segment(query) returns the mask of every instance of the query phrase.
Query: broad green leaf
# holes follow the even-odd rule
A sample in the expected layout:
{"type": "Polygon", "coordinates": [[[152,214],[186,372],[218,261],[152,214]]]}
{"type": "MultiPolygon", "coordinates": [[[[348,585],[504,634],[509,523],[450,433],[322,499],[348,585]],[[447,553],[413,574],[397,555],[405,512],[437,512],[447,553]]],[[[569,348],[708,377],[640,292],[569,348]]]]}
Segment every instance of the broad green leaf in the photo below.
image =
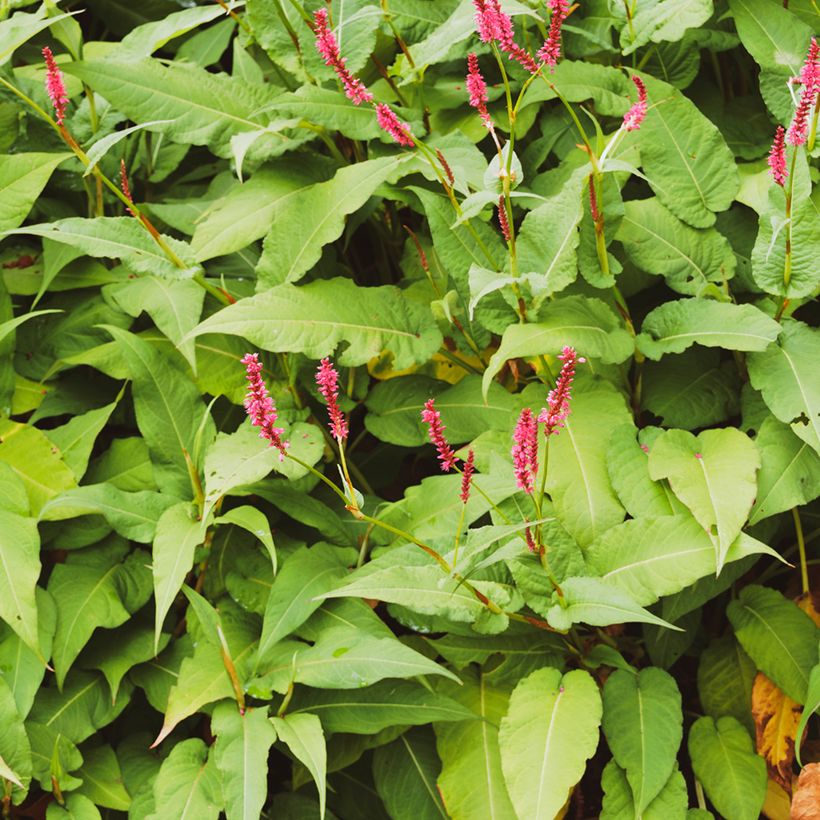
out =
{"type": "MultiPolygon", "coordinates": [[[[164,135],[177,142],[208,146],[217,156],[229,158],[231,154],[231,137],[246,132],[263,130],[270,119],[260,112],[275,100],[276,95],[270,86],[249,84],[222,74],[214,74],[192,64],[174,63],[166,66],[158,60],[147,58],[135,62],[111,58],[101,61],[76,62],[66,66],[66,71],[83,81],[134,122],[141,123],[156,122],[148,129],[164,135]]],[[[285,135],[271,134],[268,138],[285,147],[285,135]]]]}
{"type": "Polygon", "coordinates": [[[155,606],[155,622],[154,643],[155,653],[158,649],[162,627],[166,616],[179,592],[185,577],[193,565],[195,550],[202,542],[205,534],[200,523],[193,514],[192,506],[188,503],[182,502],[165,509],[157,523],[152,552],[152,565],[155,606]]]}
{"type": "Polygon", "coordinates": [[[435,739],[431,730],[418,728],[407,731],[396,740],[375,750],[373,760],[373,771],[376,788],[391,816],[397,820],[447,820],[436,783],[442,767],[436,752],[435,739]]]}
{"type": "Polygon", "coordinates": [[[551,627],[565,632],[575,624],[587,624],[591,626],[604,626],[629,622],[648,623],[673,629],[678,629],[637,604],[631,596],[618,586],[603,579],[591,577],[572,577],[560,582],[564,598],[562,603],[557,603],[550,607],[546,617],[551,627]]]}
{"type": "Polygon", "coordinates": [[[546,306],[540,313],[536,323],[510,325],[504,333],[499,348],[492,356],[483,377],[484,396],[487,397],[491,381],[509,359],[545,355],[557,355],[566,344],[575,347],[580,355],[607,363],[620,363],[629,358],[634,349],[632,340],[613,311],[602,301],[581,296],[571,296],[558,299],[546,306]]]}
{"type": "Polygon", "coordinates": [[[131,798],[122,781],[122,774],[116,753],[110,745],[104,744],[83,750],[83,765],[77,772],[77,776],[82,778],[83,782],[80,793],[92,800],[95,805],[123,812],[128,811],[131,804],[131,798]]]}
{"type": "Polygon", "coordinates": [[[340,237],[344,229],[345,217],[361,208],[383,182],[395,179],[410,170],[408,163],[415,158],[400,154],[356,163],[340,169],[331,180],[296,190],[292,196],[280,197],[271,208],[270,217],[273,226],[264,241],[264,249],[256,268],[260,289],[298,281],[318,262],[324,246],[340,237]]]}
{"type": "Polygon", "coordinates": [[[64,735],[50,727],[28,719],[26,725],[26,732],[30,741],[33,778],[38,779],[43,789],[53,788],[55,782],[61,790],[76,789],[83,782],[69,773],[82,766],[83,758],[76,745],[64,735]]]}
{"type": "Polygon", "coordinates": [[[277,556],[269,522],[264,513],[257,508],[246,505],[231,509],[215,521],[216,524],[233,524],[240,527],[255,536],[264,546],[270,558],[273,574],[277,573],[277,556]]]}
{"type": "Polygon", "coordinates": [[[689,730],[688,749],[694,772],[712,803],[721,816],[741,820],[757,820],[766,795],[767,774],[765,761],[755,753],[749,734],[734,717],[723,716],[716,721],[710,717],[700,717],[689,730]]]}
{"type": "Polygon", "coordinates": [[[676,42],[683,38],[687,30],[701,26],[713,15],[713,0],[658,0],[637,6],[631,21],[622,29],[621,36],[622,53],[626,55],[649,43],[676,42]]]}
{"type": "Polygon", "coordinates": [[[301,85],[295,92],[281,95],[278,99],[275,108],[276,112],[284,116],[299,117],[315,125],[344,133],[349,139],[368,140],[379,137],[380,131],[377,120],[372,110],[366,106],[356,106],[336,89],[332,90],[313,85],[301,85]]]}
{"type": "Polygon", "coordinates": [[[168,756],[163,762],[153,786],[155,806],[160,809],[145,820],[159,820],[172,816],[181,820],[217,820],[223,803],[219,772],[205,742],[197,738],[190,738],[175,745],[168,756]]]}
{"type": "Polygon", "coordinates": [[[478,816],[490,820],[514,820],[517,816],[510,798],[502,771],[502,757],[499,745],[499,725],[508,711],[509,690],[493,684],[485,673],[473,667],[462,674],[463,686],[448,682],[438,688],[439,692],[457,701],[474,713],[474,719],[435,725],[437,750],[443,766],[437,784],[448,816],[454,820],[469,820],[478,816]]]}
{"type": "Polygon", "coordinates": [[[82,486],[68,490],[48,501],[40,511],[40,520],[55,521],[70,519],[85,515],[102,515],[114,530],[124,537],[142,543],[150,543],[154,537],[158,521],[163,512],[177,500],[172,497],[151,491],[125,492],[107,483],[82,486]]]}
{"type": "Polygon", "coordinates": [[[630,104],[629,95],[634,90],[625,74],[613,67],[589,62],[562,59],[557,65],[550,78],[551,84],[535,82],[527,90],[520,107],[522,109],[528,105],[557,98],[557,92],[569,102],[582,102],[591,98],[595,104],[595,110],[607,116],[619,117],[625,114],[630,104]]]}
{"type": "Polygon", "coordinates": [[[4,510],[0,510],[0,616],[29,647],[42,659],[38,631],[38,614],[35,590],[41,569],[39,556],[40,542],[35,520],[4,510]]]}
{"type": "Polygon", "coordinates": [[[172,280],[187,279],[199,272],[188,244],[168,236],[162,236],[164,240],[186,267],[178,267],[152,238],[140,221],[131,217],[99,217],[91,218],[70,217],[53,222],[25,226],[10,233],[34,235],[68,245],[91,257],[120,259],[125,265],[136,273],[151,274],[172,280]]]}
{"type": "Polygon", "coordinates": [[[749,657],[733,635],[728,634],[711,642],[702,652],[698,666],[697,679],[697,690],[704,713],[716,719],[725,715],[733,716],[745,725],[750,731],[754,731],[753,719],[751,713],[751,698],[753,683],[757,672],[754,661],[749,657]]]}
{"type": "Polygon", "coordinates": [[[213,748],[216,765],[222,776],[225,809],[228,820],[257,820],[261,813],[267,797],[268,757],[269,750],[276,738],[276,734],[269,721],[266,708],[249,709],[241,716],[234,702],[222,702],[215,707],[212,719],[212,731],[218,736],[213,748]]]}
{"type": "Polygon", "coordinates": [[[761,468],[758,474],[758,490],[748,523],[754,524],[770,516],[810,502],[820,495],[820,455],[807,444],[796,436],[789,427],[770,416],[762,423],[755,441],[761,455],[761,468]]]}
{"type": "Polygon", "coordinates": [[[643,170],[660,202],[676,216],[695,228],[707,228],[715,223],[715,212],[729,208],[740,185],[734,159],[720,132],[693,102],[672,86],[651,77],[644,76],[650,106],[637,138],[643,170]]]}
{"type": "Polygon", "coordinates": [[[137,424],[151,452],[155,477],[160,488],[181,498],[190,497],[190,478],[185,456],[186,452],[195,463],[197,459],[197,440],[207,444],[213,436],[213,424],[197,389],[162,353],[140,337],[112,326],[107,326],[107,330],[115,339],[133,380],[133,393],[137,424]]]}
{"type": "Polygon", "coordinates": [[[284,563],[274,582],[266,606],[258,653],[257,666],[264,664],[277,643],[294,631],[322,604],[321,596],[336,586],[347,573],[347,568],[338,550],[328,545],[318,544],[310,548],[303,548],[292,554],[284,563]]]}
{"type": "Polygon", "coordinates": [[[0,718],[5,729],[0,737],[0,783],[5,794],[11,794],[14,803],[18,804],[25,798],[32,773],[31,749],[24,725],[23,718],[18,711],[13,693],[6,681],[0,678],[0,718]],[[14,788],[8,788],[9,784],[2,781],[10,781],[14,788]]]}
{"type": "Polygon", "coordinates": [[[71,153],[19,153],[7,156],[0,156],[0,233],[17,228],[24,220],[37,200],[55,168],[71,156],[71,153]]]}
{"type": "Polygon", "coordinates": [[[641,815],[661,792],[672,775],[682,737],[682,709],[681,696],[674,678],[657,667],[648,667],[635,674],[617,669],[607,680],[603,690],[603,730],[616,762],[625,772],[633,797],[637,816],[641,815]]]}
{"type": "Polygon", "coordinates": [[[600,820],[624,820],[628,818],[639,817],[643,820],[688,820],[687,813],[688,798],[686,781],[677,766],[654,800],[641,812],[636,811],[633,795],[625,772],[613,759],[608,762],[602,773],[601,784],[604,791],[600,820]]]}
{"type": "MultiPolygon", "coordinates": [[[[46,9],[44,4],[36,13],[17,12],[11,18],[0,21],[0,65],[4,64],[12,55],[15,50],[37,34],[50,26],[79,12],[75,11],[54,16],[45,16],[46,9]]],[[[14,9],[21,4],[15,4],[14,9]]]]}
{"type": "Polygon", "coordinates": [[[721,283],[734,275],[736,258],[726,238],[713,228],[698,230],[682,222],[661,204],[657,198],[624,202],[624,215],[615,237],[621,242],[629,260],[646,272],[664,276],[669,287],[681,294],[698,296],[713,282],[721,283]]]}
{"type": "Polygon", "coordinates": [[[688,508],[714,541],[716,552],[716,569],[718,575],[724,565],[730,547],[740,533],[754,502],[757,489],[756,474],[760,466],[760,456],[751,439],[734,427],[704,431],[696,437],[687,431],[671,430],[663,432],[655,442],[650,452],[649,462],[650,476],[655,480],[667,478],[676,495],[688,508]]]}
{"type": "Polygon", "coordinates": [[[135,27],[122,39],[116,52],[117,58],[138,60],[143,57],[149,56],[172,40],[185,34],[201,25],[209,22],[224,14],[224,10],[218,7],[200,6],[173,12],[158,20],[135,27]]]}
{"type": "Polygon", "coordinates": [[[820,454],[820,382],[816,377],[816,366],[820,352],[820,331],[797,321],[785,321],[778,344],[770,346],[763,352],[748,356],[749,375],[753,387],[761,392],[765,401],[775,416],[782,422],[790,425],[793,432],[820,454]]]}
{"type": "Polygon", "coordinates": [[[72,471],[79,481],[86,472],[90,455],[98,436],[102,431],[118,403],[114,402],[103,407],[73,417],[66,424],[48,431],[47,436],[59,448],[63,461],[72,471]]]}
{"type": "Polygon", "coordinates": [[[572,787],[581,779],[588,759],[593,755],[597,746],[602,712],[601,697],[595,682],[588,672],[576,669],[562,676],[559,670],[547,667],[534,672],[519,682],[510,696],[509,709],[501,721],[499,732],[499,745],[504,778],[517,815],[535,820],[551,820],[560,812],[572,787]]]}
{"type": "Polygon", "coordinates": [[[93,802],[84,795],[76,792],[66,795],[65,807],[55,802],[48,805],[46,812],[46,820],[102,820],[102,816],[93,802]]]}
{"type": "Polygon", "coordinates": [[[263,349],[278,352],[300,352],[314,359],[332,355],[342,340],[349,345],[335,355],[337,365],[350,367],[362,364],[386,350],[393,355],[393,368],[399,370],[427,360],[440,346],[441,336],[428,310],[409,300],[394,286],[368,287],[366,294],[350,279],[335,278],[311,283],[300,287],[289,284],[282,284],[223,309],[197,327],[190,335],[199,336],[210,332],[242,336],[263,349]]]}
{"type": "Polygon", "coordinates": [[[287,746],[296,759],[305,765],[312,775],[319,793],[320,817],[323,820],[325,815],[327,756],[324,733],[319,718],[313,714],[302,713],[270,718],[278,736],[287,746]]]}
{"type": "Polygon", "coordinates": [[[67,673],[79,653],[98,627],[110,629],[125,623],[131,614],[147,602],[150,593],[145,562],[147,556],[139,550],[122,559],[124,550],[106,551],[96,550],[93,554],[75,553],[73,561],[55,566],[49,579],[48,590],[56,605],[58,617],[53,649],[53,662],[58,686],[62,687],[67,673]]]}
{"type": "Polygon", "coordinates": [[[820,708],[820,663],[818,663],[811,670],[805,704],[794,740],[796,755],[798,763],[802,765],[801,760],[801,741],[807,724],[810,719],[820,708]]]}
{"type": "MultiPolygon", "coordinates": [[[[600,574],[604,580],[624,590],[637,602],[645,606],[654,603],[660,597],[677,593],[703,577],[716,574],[716,556],[714,543],[702,526],[687,513],[674,515],[648,516],[626,521],[610,529],[591,545],[586,555],[588,565],[600,574]]],[[[742,533],[731,545],[726,557],[726,564],[748,556],[761,553],[777,556],[768,546],[742,533]]]]}
{"type": "Polygon", "coordinates": [[[753,585],[744,588],[737,599],[728,604],[727,614],[738,640],[759,669],[790,697],[801,704],[805,702],[811,669],[818,663],[818,643],[820,631],[809,616],[793,602],[774,589],[753,585]]]}
{"type": "Polygon", "coordinates": [[[475,718],[474,713],[460,702],[437,692],[432,692],[414,681],[404,680],[385,680],[362,689],[344,690],[328,690],[305,688],[297,688],[288,710],[292,714],[307,712],[318,715],[326,732],[337,733],[374,734],[392,725],[414,725],[462,721],[475,718]]]}
{"type": "Polygon", "coordinates": [[[113,132],[96,141],[86,152],[88,163],[85,168],[83,176],[89,176],[108,151],[131,134],[158,124],[164,124],[169,121],[153,121],[133,126],[113,132]]]}
{"type": "Polygon", "coordinates": [[[146,443],[140,436],[131,437],[114,439],[108,449],[97,459],[93,461],[86,476],[88,483],[96,484],[107,483],[125,492],[135,492],[157,489],[153,477],[153,468],[146,443]]]}
{"type": "Polygon", "coordinates": [[[642,323],[642,331],[637,339],[637,346],[649,359],[658,360],[667,353],[680,353],[696,343],[705,347],[719,347],[731,350],[748,351],[764,351],[777,337],[781,330],[780,325],[754,306],[733,304],[704,299],[691,298],[665,302],[649,313],[642,323]]]}

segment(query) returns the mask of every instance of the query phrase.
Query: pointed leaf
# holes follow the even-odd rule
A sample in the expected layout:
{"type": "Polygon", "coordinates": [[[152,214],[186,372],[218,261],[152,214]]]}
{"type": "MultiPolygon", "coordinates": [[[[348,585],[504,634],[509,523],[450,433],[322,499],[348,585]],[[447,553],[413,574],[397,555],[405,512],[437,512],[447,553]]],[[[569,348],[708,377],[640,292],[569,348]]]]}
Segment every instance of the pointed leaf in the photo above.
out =
{"type": "Polygon", "coordinates": [[[286,744],[293,755],[308,768],[316,784],[319,793],[320,819],[325,817],[326,790],[327,754],[324,734],[318,717],[305,713],[270,718],[279,738],[286,744]]]}
{"type": "MultiPolygon", "coordinates": [[[[600,820],[620,820],[624,818],[639,817],[643,820],[689,820],[687,813],[688,798],[686,782],[682,774],[677,767],[655,799],[641,812],[636,811],[631,789],[624,771],[613,759],[608,762],[604,769],[601,779],[604,795],[600,820]]],[[[714,820],[710,813],[706,813],[710,820],[714,820]]]]}
{"type": "Polygon", "coordinates": [[[16,228],[23,222],[45,186],[55,168],[71,156],[71,153],[18,153],[0,158],[0,233],[16,228]]]}
{"type": "Polygon", "coordinates": [[[8,624],[27,646],[39,656],[41,652],[38,634],[38,615],[35,591],[41,568],[39,555],[40,543],[35,520],[0,509],[0,618],[8,624]]]}
{"type": "Polygon", "coordinates": [[[222,806],[221,786],[218,771],[205,743],[196,737],[177,743],[162,764],[153,786],[155,806],[160,809],[145,820],[159,820],[171,816],[180,820],[217,820],[222,806]]]}

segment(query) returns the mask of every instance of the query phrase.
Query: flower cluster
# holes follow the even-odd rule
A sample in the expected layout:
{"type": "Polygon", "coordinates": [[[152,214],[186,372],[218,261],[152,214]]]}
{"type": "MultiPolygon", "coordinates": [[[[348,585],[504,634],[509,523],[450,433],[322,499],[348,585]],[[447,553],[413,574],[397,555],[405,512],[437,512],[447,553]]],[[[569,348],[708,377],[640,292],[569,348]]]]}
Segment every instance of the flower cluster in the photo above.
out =
{"type": "Polygon", "coordinates": [[[64,121],[67,105],[69,101],[61,72],[57,66],[52,52],[50,48],[44,47],[42,52],[46,65],[47,70],[45,84],[46,90],[54,108],[57,124],[62,125],[64,121]]]}
{"type": "Polygon", "coordinates": [[[332,435],[340,442],[348,437],[348,424],[338,404],[338,374],[329,358],[323,358],[320,363],[315,378],[318,389],[327,404],[329,419],[329,428],[332,435]]]}
{"type": "Polygon", "coordinates": [[[799,75],[791,81],[803,85],[800,99],[786,137],[787,143],[795,147],[806,143],[808,135],[808,124],[810,111],[817,101],[820,90],[820,47],[816,39],[812,38],[808,53],[799,75]]]}
{"type": "Polygon", "coordinates": [[[445,426],[441,420],[440,412],[435,407],[435,398],[430,398],[425,404],[421,414],[422,421],[428,425],[428,434],[431,441],[438,451],[438,457],[441,462],[441,469],[446,472],[456,467],[458,459],[448,442],[444,434],[445,426]]]}
{"type": "Polygon", "coordinates": [[[534,74],[538,72],[539,65],[528,52],[517,44],[514,39],[513,26],[510,16],[501,10],[500,0],[473,0],[475,8],[475,19],[476,29],[483,43],[496,42],[500,50],[508,54],[509,58],[518,62],[528,71],[534,74]]]}
{"type": "Polygon", "coordinates": [[[566,345],[558,358],[564,362],[556,383],[556,387],[548,394],[547,407],[542,409],[537,421],[545,423],[545,436],[557,434],[564,425],[564,423],[570,412],[571,388],[575,373],[576,362],[585,362],[584,358],[578,358],[575,349],[566,345]]]}
{"type": "Polygon", "coordinates": [[[768,162],[770,169],[770,173],[775,183],[783,187],[788,176],[786,157],[785,138],[785,131],[782,126],[778,126],[775,133],[775,137],[769,155],[768,162]]]}
{"type": "Polygon", "coordinates": [[[550,66],[551,70],[555,67],[561,55],[561,30],[569,10],[566,0],[548,0],[548,5],[551,11],[550,26],[546,39],[537,56],[544,63],[550,66]]]}
{"type": "Polygon", "coordinates": [[[467,459],[464,463],[462,477],[460,497],[463,503],[467,504],[469,500],[473,477],[475,469],[474,456],[474,451],[470,448],[467,459]]]}
{"type": "MultiPolygon", "coordinates": [[[[133,199],[129,183],[125,161],[124,159],[120,159],[120,187],[123,194],[129,203],[133,204],[133,199]]],[[[136,217],[136,212],[130,207],[126,207],[127,212],[132,216],[136,217]]]]}
{"type": "Polygon", "coordinates": [[[638,92],[638,101],[628,110],[623,119],[623,126],[626,131],[634,131],[639,129],[647,113],[647,94],[645,85],[639,77],[633,75],[631,78],[638,92]]]}
{"type": "Polygon", "coordinates": [[[248,392],[244,404],[247,413],[253,425],[260,428],[259,436],[269,442],[269,446],[276,447],[280,453],[280,461],[284,458],[289,443],[282,440],[283,428],[276,427],[277,413],[273,400],[268,393],[265,383],[261,375],[262,367],[257,354],[248,353],[241,360],[246,369],[246,376],[249,386],[248,392]]]}
{"type": "Polygon", "coordinates": [[[477,110],[480,117],[488,129],[492,130],[493,126],[486,105],[488,101],[488,96],[486,83],[480,72],[478,64],[478,59],[476,53],[470,53],[468,56],[468,73],[466,79],[466,84],[469,95],[469,104],[477,110]]]}
{"type": "Polygon", "coordinates": [[[516,482],[518,487],[528,494],[532,494],[538,469],[537,454],[538,449],[537,430],[537,422],[530,408],[524,408],[521,412],[513,435],[514,443],[511,451],[516,482]]]}
{"type": "Polygon", "coordinates": [[[413,147],[414,143],[408,124],[400,121],[397,116],[388,105],[381,103],[376,105],[377,120],[380,127],[394,139],[398,143],[406,147],[413,147]]]}

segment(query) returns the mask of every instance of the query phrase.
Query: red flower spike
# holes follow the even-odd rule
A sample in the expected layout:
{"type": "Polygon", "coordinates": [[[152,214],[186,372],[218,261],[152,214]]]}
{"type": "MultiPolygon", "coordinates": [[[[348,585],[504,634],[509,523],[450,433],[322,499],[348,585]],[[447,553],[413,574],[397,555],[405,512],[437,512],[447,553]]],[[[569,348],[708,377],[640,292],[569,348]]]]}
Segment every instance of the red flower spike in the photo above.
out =
{"type": "Polygon", "coordinates": [[[464,504],[468,504],[472,484],[472,480],[475,469],[474,460],[474,453],[471,448],[468,452],[468,457],[464,464],[462,478],[460,498],[464,504]]]}
{"type": "Polygon", "coordinates": [[[596,225],[600,220],[600,213],[598,208],[597,195],[593,176],[589,176],[588,181],[590,208],[591,216],[596,225]]]}
{"type": "Polygon", "coordinates": [[[338,374],[329,358],[323,358],[320,363],[315,377],[317,386],[327,404],[329,419],[329,428],[332,435],[340,442],[348,437],[348,424],[338,405],[338,374]]]}
{"type": "Polygon", "coordinates": [[[563,23],[568,14],[568,6],[566,0],[548,0],[548,5],[551,10],[550,26],[546,40],[537,55],[540,60],[548,65],[553,70],[561,55],[561,31],[563,23]]]}
{"type": "Polygon", "coordinates": [[[57,66],[52,52],[50,48],[44,47],[42,51],[46,66],[47,71],[45,84],[46,90],[54,108],[56,121],[58,125],[63,125],[67,105],[69,101],[61,72],[57,66]]]}
{"type": "Polygon", "coordinates": [[[530,73],[537,73],[539,66],[529,53],[515,42],[514,38],[512,21],[509,15],[502,11],[499,0],[473,0],[476,11],[475,16],[476,28],[483,43],[497,42],[500,49],[522,65],[530,73]]]}
{"type": "Polygon", "coordinates": [[[775,183],[783,187],[788,176],[786,157],[785,138],[785,132],[783,126],[778,126],[775,135],[774,140],[769,155],[768,162],[770,169],[770,173],[775,183]]]}
{"type": "Polygon", "coordinates": [[[435,152],[438,159],[446,175],[450,185],[454,185],[454,174],[451,167],[440,150],[436,148],[435,152]]]}
{"type": "Polygon", "coordinates": [[[809,115],[817,92],[808,87],[804,87],[798,106],[795,112],[794,117],[787,133],[786,140],[788,144],[795,147],[806,143],[808,135],[808,125],[809,115]]]}
{"type": "Polygon", "coordinates": [[[511,233],[506,208],[505,198],[502,194],[499,199],[498,204],[498,219],[501,231],[504,238],[508,244],[511,240],[511,233]]]}
{"type": "Polygon", "coordinates": [[[446,428],[441,419],[440,413],[435,408],[435,399],[431,398],[426,402],[421,414],[422,421],[429,425],[428,433],[430,440],[439,452],[438,458],[441,462],[441,469],[445,472],[456,466],[458,459],[446,439],[444,432],[446,428]]]}
{"type": "Polygon", "coordinates": [[[628,110],[623,119],[623,126],[626,131],[634,131],[639,129],[647,113],[647,95],[645,86],[642,80],[634,74],[631,78],[638,92],[638,101],[628,110]]]}
{"type": "Polygon", "coordinates": [[[337,40],[329,27],[328,14],[327,9],[321,8],[314,13],[314,21],[315,45],[325,64],[333,68],[342,84],[346,95],[355,105],[373,101],[373,94],[368,91],[365,85],[346,68],[346,60],[341,55],[337,40]]]}
{"type": "Polygon", "coordinates": [[[466,79],[466,84],[469,95],[469,104],[476,109],[485,125],[488,129],[494,128],[486,106],[488,100],[488,96],[486,83],[479,69],[477,55],[471,52],[468,56],[468,73],[466,79]]]}
{"type": "Polygon", "coordinates": [[[397,116],[388,105],[379,103],[375,107],[379,126],[385,131],[399,144],[408,147],[414,147],[414,142],[408,125],[400,121],[397,116]]]}
{"type": "Polygon", "coordinates": [[[537,421],[545,423],[545,435],[550,436],[559,432],[570,412],[571,386],[574,378],[576,362],[585,362],[585,359],[578,357],[573,347],[565,346],[558,358],[564,362],[555,387],[548,395],[546,408],[542,409],[537,421]]]}
{"type": "MultiPolygon", "coordinates": [[[[120,164],[120,184],[121,190],[126,199],[133,205],[133,200],[128,179],[126,167],[124,159],[121,159],[120,164]]],[[[137,217],[135,212],[131,207],[126,207],[127,212],[132,216],[137,217]]]]}
{"type": "Polygon", "coordinates": [[[529,408],[524,408],[521,412],[513,435],[514,443],[511,452],[517,486],[528,494],[532,494],[534,487],[534,483],[538,468],[537,457],[537,421],[529,408]]]}
{"type": "Polygon", "coordinates": [[[280,453],[280,460],[283,460],[289,443],[282,440],[281,436],[284,430],[275,426],[277,419],[277,413],[273,400],[268,393],[267,389],[261,374],[262,366],[258,360],[258,354],[247,353],[241,361],[246,366],[246,375],[249,387],[244,404],[247,413],[253,425],[260,428],[259,437],[268,441],[270,446],[276,447],[280,453]]]}

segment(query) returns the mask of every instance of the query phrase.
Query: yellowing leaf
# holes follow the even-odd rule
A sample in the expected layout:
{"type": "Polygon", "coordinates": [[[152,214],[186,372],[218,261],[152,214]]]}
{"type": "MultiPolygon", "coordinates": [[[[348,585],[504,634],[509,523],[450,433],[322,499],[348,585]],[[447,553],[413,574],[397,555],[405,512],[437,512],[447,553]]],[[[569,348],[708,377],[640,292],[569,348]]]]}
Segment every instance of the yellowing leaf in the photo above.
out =
{"type": "Polygon", "coordinates": [[[807,765],[802,769],[794,791],[791,807],[791,820],[820,820],[820,763],[815,762],[807,765]]]}
{"type": "Polygon", "coordinates": [[[798,607],[808,614],[817,626],[820,627],[820,599],[812,592],[802,594],[796,600],[798,607]]]}
{"type": "Polygon", "coordinates": [[[794,758],[796,733],[802,712],[802,706],[787,696],[767,677],[762,673],[757,673],[752,690],[752,713],[755,721],[756,747],[757,751],[766,761],[769,769],[770,777],[787,789],[791,787],[791,766],[794,758]]]}
{"type": "Polygon", "coordinates": [[[768,820],[790,820],[790,798],[786,791],[775,780],[769,779],[767,786],[767,793],[762,812],[768,820]]]}

